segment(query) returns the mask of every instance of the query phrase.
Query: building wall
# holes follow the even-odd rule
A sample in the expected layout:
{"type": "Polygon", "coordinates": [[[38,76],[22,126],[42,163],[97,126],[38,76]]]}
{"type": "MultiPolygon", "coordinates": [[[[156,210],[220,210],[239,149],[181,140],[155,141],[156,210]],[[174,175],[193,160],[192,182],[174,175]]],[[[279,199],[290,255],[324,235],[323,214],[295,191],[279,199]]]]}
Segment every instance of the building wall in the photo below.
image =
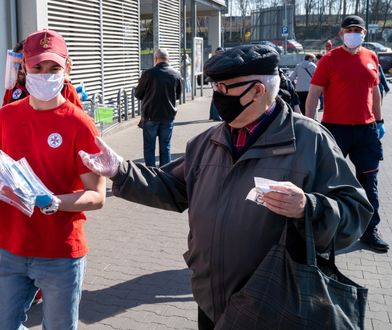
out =
{"type": "Polygon", "coordinates": [[[154,16],[159,16],[157,30],[159,36],[154,35],[154,38],[158,37],[158,44],[159,48],[165,48],[169,51],[170,57],[170,62],[172,66],[178,70],[180,69],[180,39],[181,35],[180,26],[180,19],[181,15],[180,6],[180,0],[158,0],[158,6],[159,14],[154,16]]]}
{"type": "Polygon", "coordinates": [[[5,74],[6,52],[7,49],[12,49],[14,44],[16,43],[16,37],[17,29],[16,31],[15,12],[15,1],[9,0],[0,0],[0,50],[1,48],[0,57],[0,101],[2,105],[2,97],[4,94],[4,78],[5,74]]]}
{"type": "Polygon", "coordinates": [[[84,82],[87,92],[91,95],[95,93],[102,94],[105,100],[116,99],[118,90],[123,87],[130,95],[132,87],[136,85],[138,80],[140,67],[139,58],[139,5],[138,0],[70,0],[66,1],[60,0],[48,0],[48,15],[49,27],[61,33],[66,39],[73,64],[73,68],[71,74],[72,82],[76,84],[84,82]]]}

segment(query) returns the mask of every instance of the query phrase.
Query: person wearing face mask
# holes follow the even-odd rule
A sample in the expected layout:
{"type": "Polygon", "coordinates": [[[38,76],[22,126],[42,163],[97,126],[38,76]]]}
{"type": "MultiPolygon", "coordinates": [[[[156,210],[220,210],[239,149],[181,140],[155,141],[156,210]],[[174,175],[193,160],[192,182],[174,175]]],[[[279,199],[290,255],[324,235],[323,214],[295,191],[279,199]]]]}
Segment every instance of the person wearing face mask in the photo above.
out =
{"type": "MultiPolygon", "coordinates": [[[[213,101],[223,121],[190,140],[187,145],[184,155],[160,168],[150,167],[131,161],[125,161],[101,140],[96,140],[102,151],[96,155],[80,151],[84,164],[94,172],[112,178],[114,195],[134,202],[158,208],[180,212],[188,209],[190,230],[188,238],[188,250],[183,256],[192,273],[193,294],[198,306],[198,317],[199,329],[229,329],[224,322],[232,297],[239,294],[273,245],[277,244],[287,218],[290,251],[297,260],[304,260],[303,221],[305,217],[312,219],[317,250],[321,252],[328,249],[334,237],[336,248],[348,246],[362,235],[371,217],[372,209],[366,198],[365,193],[353,175],[329,132],[316,122],[294,112],[278,95],[280,80],[278,73],[279,54],[272,48],[264,45],[242,45],[210,58],[205,65],[204,72],[213,83],[213,101]],[[261,196],[265,206],[258,205],[246,199],[249,192],[255,185],[255,176],[280,181],[270,185],[270,191],[261,196]]],[[[245,326],[236,324],[236,329],[250,329],[245,326]]],[[[252,329],[262,329],[256,323],[252,329]]]]}
{"type": "MultiPolygon", "coordinates": [[[[12,89],[6,89],[3,98],[3,102],[2,106],[22,99],[29,95],[29,93],[25,87],[26,81],[25,72],[21,66],[18,71],[17,81],[15,85],[12,89]]],[[[64,84],[61,93],[66,99],[73,103],[77,106],[82,109],[83,107],[75,87],[71,84],[69,74],[71,70],[71,60],[69,56],[67,59],[65,71],[66,71],[66,76],[64,80],[64,84]]],[[[13,50],[14,52],[23,53],[23,46],[24,40],[15,45],[13,50]]],[[[34,299],[33,304],[38,303],[42,297],[42,293],[40,289],[36,295],[34,299]]]]}
{"type": "Polygon", "coordinates": [[[24,59],[22,64],[26,77],[26,86],[29,96],[0,108],[0,149],[16,160],[25,157],[35,173],[53,194],[36,196],[34,212],[30,218],[23,214],[13,206],[0,202],[0,290],[0,324],[2,329],[26,329],[23,325],[27,318],[27,312],[39,287],[43,291],[43,328],[48,329],[76,329],[78,321],[78,310],[85,267],[85,257],[88,250],[82,226],[87,217],[83,211],[98,209],[102,207],[105,200],[105,178],[94,173],[84,166],[77,153],[81,149],[85,148],[95,153],[98,149],[94,142],[98,133],[93,120],[62,95],[68,52],[66,44],[62,36],[54,31],[46,29],[31,33],[24,42],[24,59]]]}
{"type": "Polygon", "coordinates": [[[379,163],[383,158],[383,153],[381,140],[385,132],[381,109],[381,97],[379,87],[378,57],[374,52],[361,46],[366,34],[365,23],[362,18],[354,15],[345,17],[342,22],[339,34],[343,42],[342,46],[333,49],[323,56],[319,62],[311,83],[306,105],[306,115],[315,119],[318,96],[323,92],[324,98],[324,111],[322,119],[322,124],[329,129],[334,136],[345,157],[349,156],[354,165],[357,178],[364,188],[368,198],[374,209],[374,214],[368,228],[360,240],[371,248],[381,252],[388,252],[389,244],[382,238],[378,230],[378,226],[380,222],[377,182],[377,176],[379,169],[379,163]]]}
{"type": "MultiPolygon", "coordinates": [[[[3,101],[2,106],[24,98],[29,95],[29,93],[26,88],[25,85],[26,82],[25,73],[21,66],[18,72],[17,81],[15,85],[12,89],[6,89],[3,97],[3,101]]],[[[65,98],[73,103],[82,109],[82,104],[74,86],[71,83],[68,74],[71,70],[71,60],[68,56],[66,64],[66,73],[67,73],[61,93],[65,98]]],[[[16,44],[13,50],[14,52],[23,53],[23,41],[16,44]]]]}

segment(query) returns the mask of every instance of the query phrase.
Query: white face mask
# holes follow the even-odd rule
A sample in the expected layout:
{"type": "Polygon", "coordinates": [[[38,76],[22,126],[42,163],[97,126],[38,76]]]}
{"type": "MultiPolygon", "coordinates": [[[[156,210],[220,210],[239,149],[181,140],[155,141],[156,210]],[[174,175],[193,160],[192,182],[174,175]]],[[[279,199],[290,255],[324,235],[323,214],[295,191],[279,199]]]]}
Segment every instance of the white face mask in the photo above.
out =
{"type": "Polygon", "coordinates": [[[54,74],[29,74],[31,73],[26,74],[26,88],[30,94],[39,100],[44,101],[48,101],[54,98],[59,95],[63,87],[64,83],[64,72],[54,74]]]}
{"type": "Polygon", "coordinates": [[[356,48],[360,46],[364,40],[364,34],[360,33],[344,33],[343,38],[344,43],[347,47],[351,49],[356,48]]]}

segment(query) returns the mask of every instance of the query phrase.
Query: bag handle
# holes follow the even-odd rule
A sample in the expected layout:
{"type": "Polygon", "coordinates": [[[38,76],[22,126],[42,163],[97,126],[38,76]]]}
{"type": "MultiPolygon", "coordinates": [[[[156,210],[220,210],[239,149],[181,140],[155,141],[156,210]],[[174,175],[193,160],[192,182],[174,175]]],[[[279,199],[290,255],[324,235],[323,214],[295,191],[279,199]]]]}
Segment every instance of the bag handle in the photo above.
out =
{"type": "MultiPolygon", "coordinates": [[[[312,222],[305,216],[304,220],[305,224],[305,230],[306,252],[306,264],[312,266],[316,266],[316,252],[315,248],[313,232],[312,227],[312,222]]],[[[286,219],[282,233],[279,242],[280,245],[286,246],[288,223],[289,220],[286,219]]],[[[329,261],[335,265],[335,237],[333,237],[331,249],[329,255],[329,261]]]]}
{"type": "Polygon", "coordinates": [[[304,219],[305,225],[305,230],[306,250],[306,257],[307,265],[316,266],[316,254],[314,240],[313,234],[312,225],[311,221],[305,215],[304,219]]]}
{"type": "MultiPolygon", "coordinates": [[[[316,266],[316,252],[315,248],[313,232],[312,227],[312,223],[309,218],[305,216],[304,219],[305,223],[305,227],[306,249],[306,255],[307,265],[316,266]]],[[[334,264],[335,264],[335,237],[334,235],[332,242],[331,251],[330,249],[329,257],[329,261],[334,264]]]]}

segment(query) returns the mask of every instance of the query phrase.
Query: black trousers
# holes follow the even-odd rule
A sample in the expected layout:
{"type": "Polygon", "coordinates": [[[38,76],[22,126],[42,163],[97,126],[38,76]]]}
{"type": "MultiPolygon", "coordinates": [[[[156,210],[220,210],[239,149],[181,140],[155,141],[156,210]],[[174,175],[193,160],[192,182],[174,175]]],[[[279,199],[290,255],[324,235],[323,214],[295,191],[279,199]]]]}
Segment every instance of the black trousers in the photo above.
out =
{"type": "Polygon", "coordinates": [[[198,306],[198,329],[201,330],[213,330],[214,328],[214,324],[202,310],[198,306]]]}
{"type": "Polygon", "coordinates": [[[303,115],[305,115],[305,106],[308,93],[308,91],[297,91],[298,97],[299,95],[299,99],[300,105],[299,103],[300,109],[303,115]]]}

